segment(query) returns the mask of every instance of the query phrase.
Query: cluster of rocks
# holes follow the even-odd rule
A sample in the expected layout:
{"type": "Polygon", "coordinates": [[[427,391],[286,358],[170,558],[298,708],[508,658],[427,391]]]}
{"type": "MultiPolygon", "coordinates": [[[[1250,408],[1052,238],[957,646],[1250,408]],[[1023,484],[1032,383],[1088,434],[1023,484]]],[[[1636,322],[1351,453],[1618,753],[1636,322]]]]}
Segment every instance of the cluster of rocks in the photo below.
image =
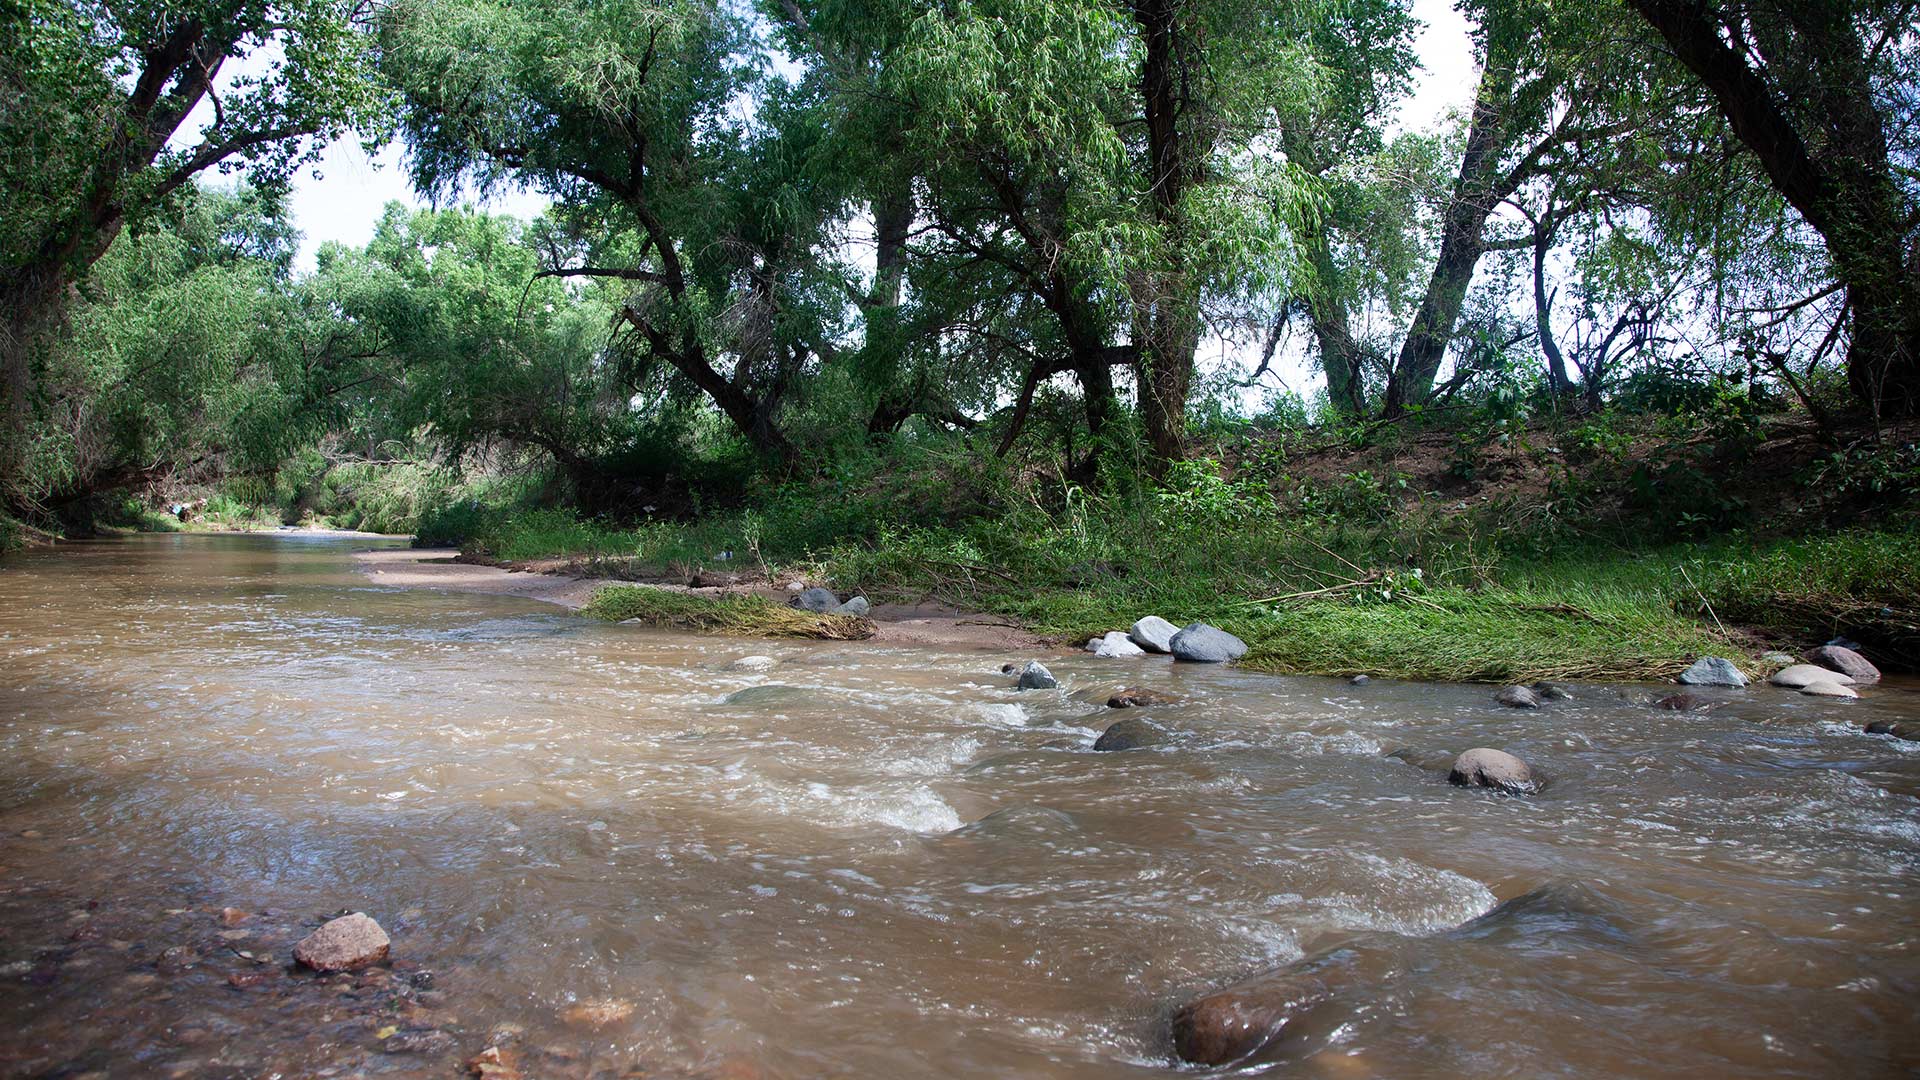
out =
{"type": "Polygon", "coordinates": [[[815,613],[865,617],[870,613],[871,605],[863,595],[854,595],[843,602],[838,595],[831,590],[821,587],[805,587],[800,582],[789,583],[788,590],[796,594],[789,603],[792,607],[815,613]]]}
{"type": "Polygon", "coordinates": [[[1242,640],[1227,632],[1204,622],[1195,622],[1180,628],[1163,618],[1149,615],[1138,620],[1126,631],[1112,631],[1087,641],[1086,650],[1104,658],[1136,657],[1151,654],[1171,655],[1177,660],[1200,663],[1227,663],[1238,660],[1246,654],[1248,647],[1242,640]]]}
{"type": "MultiPolygon", "coordinates": [[[[1804,663],[1785,653],[1770,653],[1761,658],[1764,662],[1784,665],[1767,678],[1770,685],[1812,696],[1835,698],[1853,698],[1858,696],[1853,686],[1879,681],[1881,674],[1877,667],[1849,645],[1836,642],[1809,651],[1804,663]]],[[[1703,655],[1679,676],[1678,682],[1691,686],[1740,688],[1747,685],[1748,679],[1730,660],[1703,655]]],[[[1677,695],[1659,703],[1662,708],[1689,708],[1680,699],[1686,695],[1677,695]]]]}

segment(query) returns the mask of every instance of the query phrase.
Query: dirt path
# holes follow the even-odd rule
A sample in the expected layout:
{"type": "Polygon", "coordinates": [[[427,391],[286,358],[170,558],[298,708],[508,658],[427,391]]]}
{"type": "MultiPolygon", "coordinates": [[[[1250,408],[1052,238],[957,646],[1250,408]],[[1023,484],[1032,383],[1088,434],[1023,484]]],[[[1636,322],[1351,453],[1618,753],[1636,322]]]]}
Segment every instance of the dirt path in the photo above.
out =
{"type": "MultiPolygon", "coordinates": [[[[636,585],[706,596],[746,592],[784,601],[791,595],[786,590],[765,585],[730,584],[698,587],[668,583],[619,581],[579,575],[566,560],[548,560],[502,566],[467,561],[448,550],[382,549],[354,553],[361,570],[377,585],[524,597],[576,610],[584,606],[599,588],[611,584],[636,585]]],[[[878,628],[873,643],[1005,651],[1029,651],[1048,648],[1044,640],[1005,618],[968,612],[935,603],[874,605],[869,615],[878,628]]]]}

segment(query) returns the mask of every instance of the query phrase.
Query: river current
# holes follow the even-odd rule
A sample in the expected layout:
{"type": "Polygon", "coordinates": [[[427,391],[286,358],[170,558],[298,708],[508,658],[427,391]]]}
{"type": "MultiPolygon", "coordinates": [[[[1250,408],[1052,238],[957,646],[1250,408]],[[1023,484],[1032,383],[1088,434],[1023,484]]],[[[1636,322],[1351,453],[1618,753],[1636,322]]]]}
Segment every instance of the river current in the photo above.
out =
{"type": "Polygon", "coordinates": [[[1046,657],[1062,689],[1016,691],[998,653],[701,638],[596,623],[525,599],[377,588],[351,561],[367,539],[273,536],[136,536],[0,560],[0,1076],[456,1076],[482,1051],[529,1077],[1155,1077],[1174,1073],[1167,1016],[1189,997],[1303,958],[1339,958],[1340,993],[1245,1072],[1311,1077],[1912,1076],[1920,1055],[1920,744],[1863,732],[1865,724],[1920,715],[1920,693],[1892,684],[1840,702],[1764,688],[1712,692],[1712,709],[1682,715],[1649,707],[1671,687],[1587,686],[1537,712],[1497,708],[1487,687],[1286,678],[1153,660],[1046,657]],[[291,943],[340,910],[366,911],[393,935],[391,966],[325,978],[290,967],[291,943]],[[1449,787],[1445,763],[1475,745],[1510,749],[1547,779],[1541,795],[1516,799],[1449,787]],[[1116,753],[1091,751],[1121,686],[1161,690],[1179,701],[1138,710],[1178,734],[1166,746],[1116,753]],[[772,671],[728,670],[749,653],[776,657],[772,671]]]}

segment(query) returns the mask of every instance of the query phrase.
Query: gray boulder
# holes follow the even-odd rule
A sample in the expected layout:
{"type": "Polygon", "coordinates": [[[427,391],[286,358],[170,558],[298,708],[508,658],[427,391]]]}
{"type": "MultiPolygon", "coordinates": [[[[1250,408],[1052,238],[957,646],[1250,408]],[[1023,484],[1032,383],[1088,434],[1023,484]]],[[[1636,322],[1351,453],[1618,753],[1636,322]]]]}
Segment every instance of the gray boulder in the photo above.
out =
{"type": "Polygon", "coordinates": [[[1130,717],[1116,722],[1108,727],[1094,744],[1093,749],[1101,752],[1129,750],[1159,745],[1167,740],[1169,733],[1165,728],[1143,717],[1130,717]]]}
{"type": "Polygon", "coordinates": [[[1711,656],[1702,656],[1680,675],[1678,681],[1687,685],[1742,687],[1747,685],[1747,678],[1729,660],[1711,656]]]}
{"type": "Polygon", "coordinates": [[[1135,622],[1128,632],[1129,639],[1146,651],[1156,653],[1167,653],[1171,651],[1171,643],[1178,630],[1176,626],[1163,618],[1149,615],[1135,622]]]}
{"type": "Polygon", "coordinates": [[[1017,687],[1022,690],[1037,689],[1051,689],[1059,687],[1058,681],[1045,666],[1037,661],[1029,661],[1018,671],[1017,687]]]}
{"type": "Polygon", "coordinates": [[[1495,701],[1503,707],[1535,709],[1540,707],[1540,700],[1533,690],[1525,686],[1512,685],[1503,688],[1495,695],[1495,701]]]}
{"type": "Polygon", "coordinates": [[[1538,790],[1538,785],[1525,762],[1511,754],[1491,748],[1474,748],[1465,752],[1455,759],[1448,778],[1451,784],[1466,787],[1488,787],[1510,794],[1522,795],[1531,794],[1538,790]]]}
{"type": "Polygon", "coordinates": [[[841,605],[838,597],[830,590],[818,586],[802,591],[792,602],[794,606],[807,611],[818,613],[828,613],[841,605]]]}
{"type": "Polygon", "coordinates": [[[1370,676],[1363,674],[1358,674],[1351,677],[1348,681],[1350,685],[1359,686],[1366,685],[1371,681],[1370,676]]]}
{"type": "Polygon", "coordinates": [[[1119,658],[1143,656],[1146,651],[1133,642],[1126,633],[1115,631],[1089,641],[1086,648],[1096,656],[1104,658],[1119,658]]]}
{"type": "Polygon", "coordinates": [[[1562,684],[1546,681],[1541,681],[1533,683],[1530,688],[1536,697],[1543,701],[1554,700],[1571,700],[1575,697],[1570,689],[1562,684]]]}
{"type": "Polygon", "coordinates": [[[870,613],[870,604],[864,596],[856,595],[844,603],[838,605],[831,610],[832,614],[864,617],[870,613]]]}
{"type": "Polygon", "coordinates": [[[1840,672],[1810,664],[1795,664],[1773,674],[1768,680],[1772,685],[1792,689],[1803,689],[1816,683],[1842,685],[1854,683],[1853,678],[1840,672]]]}
{"type": "Polygon", "coordinates": [[[1814,649],[1807,657],[1813,663],[1848,676],[1855,683],[1876,683],[1881,677],[1881,671],[1857,651],[1840,645],[1827,645],[1814,649]]]}
{"type": "Polygon", "coordinates": [[[1203,622],[1195,622],[1177,632],[1169,643],[1169,650],[1177,660],[1204,663],[1224,663],[1237,660],[1246,654],[1248,647],[1242,640],[1231,634],[1203,622]]]}

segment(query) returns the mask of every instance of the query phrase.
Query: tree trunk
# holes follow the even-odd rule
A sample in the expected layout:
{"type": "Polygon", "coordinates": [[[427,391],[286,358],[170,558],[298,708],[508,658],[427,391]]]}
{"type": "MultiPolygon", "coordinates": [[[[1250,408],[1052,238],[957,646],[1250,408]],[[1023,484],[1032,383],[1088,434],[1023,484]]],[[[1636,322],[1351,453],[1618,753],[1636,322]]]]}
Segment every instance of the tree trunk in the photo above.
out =
{"type": "MultiPolygon", "coordinates": [[[[1533,290],[1538,340],[1546,360],[1551,392],[1557,397],[1571,393],[1574,387],[1568,372],[1565,357],[1557,342],[1551,324],[1551,301],[1546,288],[1545,260],[1552,241],[1553,230],[1550,226],[1552,210],[1549,206],[1547,221],[1543,221],[1537,229],[1533,251],[1533,290]]],[[[1597,393],[1597,386],[1591,388],[1597,393]]]]}
{"type": "Polygon", "coordinates": [[[1182,199],[1194,179],[1194,150],[1180,123],[1189,95],[1187,63],[1183,62],[1177,0],[1137,0],[1132,9],[1145,41],[1141,89],[1146,124],[1150,190],[1154,215],[1168,250],[1169,265],[1163,273],[1149,275],[1136,295],[1143,348],[1137,365],[1137,398],[1150,447],[1149,471],[1158,478],[1168,463],[1185,457],[1185,411],[1191,390],[1199,335],[1198,301],[1184,265],[1185,218],[1182,199]]]}
{"type": "Polygon", "coordinates": [[[1854,321],[1847,363],[1853,393],[1878,412],[1905,415],[1920,413],[1920,269],[1908,260],[1913,223],[1890,165],[1884,119],[1876,105],[1864,45],[1851,19],[1851,4],[1785,3],[1768,15],[1793,28],[1799,48],[1793,63],[1806,65],[1817,91],[1799,96],[1812,114],[1797,125],[1763,71],[1753,68],[1727,41],[1744,39],[1738,9],[1721,10],[1693,0],[1631,0],[1633,6],[1660,34],[1675,55],[1711,92],[1736,135],[1752,151],[1777,191],[1823,236],[1836,278],[1845,286],[1854,321]],[[1802,135],[1802,125],[1814,129],[1812,138],[1802,135]]]}

